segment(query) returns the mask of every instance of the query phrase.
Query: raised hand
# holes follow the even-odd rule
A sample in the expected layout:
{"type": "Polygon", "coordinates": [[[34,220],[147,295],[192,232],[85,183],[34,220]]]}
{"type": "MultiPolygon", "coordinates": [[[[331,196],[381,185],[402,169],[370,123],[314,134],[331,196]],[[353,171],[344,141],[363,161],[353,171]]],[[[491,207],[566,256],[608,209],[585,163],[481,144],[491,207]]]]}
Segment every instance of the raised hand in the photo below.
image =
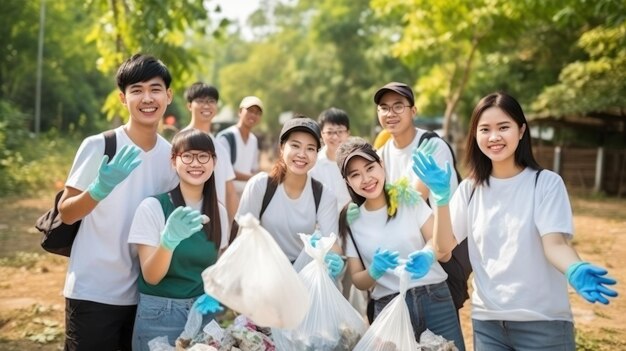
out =
{"type": "Polygon", "coordinates": [[[603,304],[609,304],[607,297],[615,297],[619,294],[617,292],[605,286],[606,285],[612,285],[616,284],[616,280],[604,276],[607,274],[607,270],[603,268],[592,265],[590,263],[580,261],[570,265],[566,272],[566,276],[570,284],[583,298],[592,303],[599,302],[603,304]]]}
{"type": "Polygon", "coordinates": [[[425,249],[414,251],[416,252],[411,253],[405,267],[405,270],[411,273],[411,279],[419,279],[426,275],[430,269],[434,261],[434,254],[431,248],[425,248],[425,249]]]}
{"type": "Polygon", "coordinates": [[[141,163],[141,159],[136,158],[142,150],[133,145],[124,145],[118,153],[117,152],[109,164],[108,162],[109,158],[106,154],[102,160],[99,168],[98,175],[88,188],[88,192],[93,199],[97,201],[101,201],[120,183],[141,163]]]}
{"type": "Polygon", "coordinates": [[[173,251],[181,241],[189,237],[200,230],[202,227],[202,216],[199,211],[191,209],[190,207],[177,207],[170,215],[167,221],[161,237],[161,245],[168,250],[173,251]]]}
{"type": "Polygon", "coordinates": [[[428,156],[421,152],[413,153],[413,171],[430,190],[437,206],[443,206],[447,205],[451,197],[450,184],[451,169],[450,164],[446,161],[446,169],[445,171],[438,166],[431,155],[428,156]]]}
{"type": "Polygon", "coordinates": [[[437,144],[435,141],[436,138],[430,138],[420,144],[413,152],[413,156],[414,155],[420,152],[427,156],[429,156],[433,154],[437,149],[437,144]]]}
{"type": "Polygon", "coordinates": [[[399,253],[397,251],[391,252],[387,250],[381,250],[379,247],[376,251],[371,264],[368,271],[370,276],[375,280],[379,279],[384,275],[387,270],[394,269],[399,265],[398,258],[399,253]]]}
{"type": "Polygon", "coordinates": [[[346,220],[348,225],[351,225],[360,215],[360,209],[358,205],[353,202],[350,202],[347,209],[346,214],[346,220]]]}

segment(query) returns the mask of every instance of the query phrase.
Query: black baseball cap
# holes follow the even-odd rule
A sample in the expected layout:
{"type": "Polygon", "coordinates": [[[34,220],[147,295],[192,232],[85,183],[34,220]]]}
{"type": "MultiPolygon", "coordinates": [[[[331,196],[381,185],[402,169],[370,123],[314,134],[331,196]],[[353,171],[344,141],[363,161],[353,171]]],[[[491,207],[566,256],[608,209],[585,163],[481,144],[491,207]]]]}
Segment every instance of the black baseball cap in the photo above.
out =
{"type": "Polygon", "coordinates": [[[280,133],[279,141],[281,145],[286,141],[290,133],[296,131],[300,131],[308,133],[312,135],[316,139],[318,150],[321,146],[320,138],[321,140],[321,134],[319,126],[315,121],[310,118],[303,116],[297,116],[293,118],[288,120],[284,124],[280,133]]]}
{"type": "Polygon", "coordinates": [[[406,84],[398,82],[390,82],[381,88],[377,90],[374,96],[374,102],[378,105],[380,101],[384,94],[390,91],[397,93],[402,96],[407,98],[411,106],[414,106],[414,97],[413,90],[406,84]]]}

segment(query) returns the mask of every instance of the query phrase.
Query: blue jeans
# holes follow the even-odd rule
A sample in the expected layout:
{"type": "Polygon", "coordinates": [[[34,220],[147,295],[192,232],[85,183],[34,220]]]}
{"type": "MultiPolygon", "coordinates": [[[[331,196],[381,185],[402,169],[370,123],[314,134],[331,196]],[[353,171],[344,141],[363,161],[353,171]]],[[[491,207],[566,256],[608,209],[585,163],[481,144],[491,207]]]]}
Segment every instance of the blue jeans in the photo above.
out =
{"type": "MultiPolygon", "coordinates": [[[[183,331],[190,310],[196,298],[186,299],[176,299],[140,294],[135,321],[132,340],[132,351],[149,351],[148,342],[156,337],[167,336],[170,345],[174,346],[175,341],[183,331]]],[[[216,316],[212,314],[208,314],[203,317],[202,326],[206,325],[216,316]]]]}
{"type": "Polygon", "coordinates": [[[573,323],[566,321],[524,321],[480,320],[472,319],[474,335],[474,348],[479,351],[483,350],[494,351],[504,350],[517,351],[531,350],[554,351],[572,351],[576,349],[573,323]]]}
{"type": "MultiPolygon", "coordinates": [[[[408,290],[405,298],[409,311],[415,337],[418,342],[421,334],[427,329],[434,333],[454,342],[459,351],[465,351],[465,345],[456,309],[446,282],[417,287],[408,290]]],[[[397,294],[391,294],[375,301],[375,316],[377,316],[382,310],[397,294]]]]}

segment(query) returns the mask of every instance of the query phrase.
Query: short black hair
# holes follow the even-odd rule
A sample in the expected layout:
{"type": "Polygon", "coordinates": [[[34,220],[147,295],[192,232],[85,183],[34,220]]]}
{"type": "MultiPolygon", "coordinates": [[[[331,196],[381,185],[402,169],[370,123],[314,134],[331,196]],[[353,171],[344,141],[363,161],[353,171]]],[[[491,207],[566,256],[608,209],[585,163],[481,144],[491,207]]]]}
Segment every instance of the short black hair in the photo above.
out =
{"type": "Polygon", "coordinates": [[[184,96],[187,102],[191,103],[195,99],[200,98],[204,98],[206,97],[215,99],[215,101],[219,101],[219,93],[216,87],[207,84],[202,82],[196,82],[189,87],[186,91],[184,96]]]}
{"type": "Polygon", "coordinates": [[[350,123],[348,115],[345,111],[334,107],[328,109],[321,112],[318,118],[318,122],[320,129],[323,129],[324,125],[328,123],[329,124],[341,125],[345,126],[349,131],[350,127],[350,123]]]}
{"type": "Polygon", "coordinates": [[[121,92],[125,92],[125,88],[135,83],[147,81],[155,77],[159,77],[163,79],[166,88],[169,88],[172,80],[171,74],[163,62],[152,56],[138,53],[134,55],[121,64],[117,71],[116,78],[117,85],[121,92]]]}

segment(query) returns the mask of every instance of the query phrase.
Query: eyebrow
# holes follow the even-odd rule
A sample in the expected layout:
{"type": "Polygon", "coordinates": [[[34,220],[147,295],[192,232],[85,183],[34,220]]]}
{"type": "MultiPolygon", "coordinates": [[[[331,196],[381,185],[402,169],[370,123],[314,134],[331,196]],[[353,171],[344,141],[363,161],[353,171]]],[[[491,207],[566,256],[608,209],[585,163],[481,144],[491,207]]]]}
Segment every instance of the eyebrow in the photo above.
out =
{"type": "MultiPolygon", "coordinates": [[[[511,121],[502,121],[504,122],[499,122],[495,124],[498,126],[508,124],[514,123],[511,121]]],[[[491,124],[483,123],[478,125],[479,127],[482,126],[488,126],[491,124]]]]}

